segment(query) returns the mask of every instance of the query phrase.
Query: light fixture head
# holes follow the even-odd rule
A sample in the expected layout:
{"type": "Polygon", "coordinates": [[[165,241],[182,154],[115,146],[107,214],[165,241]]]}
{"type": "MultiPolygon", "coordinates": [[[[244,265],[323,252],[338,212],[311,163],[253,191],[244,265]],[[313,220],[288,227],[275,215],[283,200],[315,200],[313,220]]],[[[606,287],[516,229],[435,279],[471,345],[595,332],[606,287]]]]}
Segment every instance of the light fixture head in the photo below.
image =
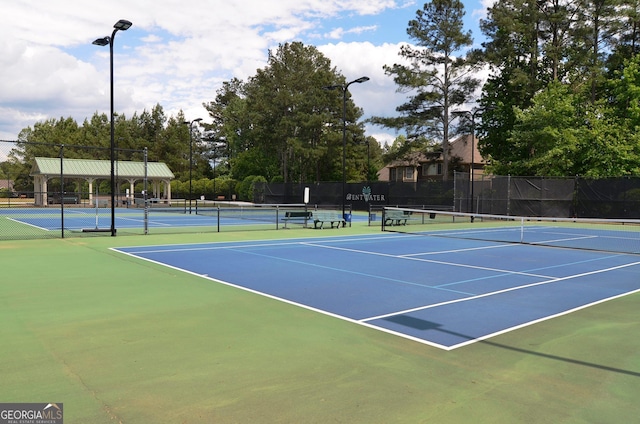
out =
{"type": "Polygon", "coordinates": [[[131,22],[127,20],[122,19],[120,20],[114,24],[114,28],[117,30],[120,30],[124,31],[128,29],[132,26],[132,23],[131,22]]]}
{"type": "Polygon", "coordinates": [[[100,46],[105,46],[110,44],[110,37],[102,37],[104,38],[99,38],[94,41],[93,42],[92,44],[100,46]]]}
{"type": "Polygon", "coordinates": [[[353,81],[357,83],[362,83],[367,81],[371,79],[370,78],[366,76],[363,76],[359,78],[353,81]]]}

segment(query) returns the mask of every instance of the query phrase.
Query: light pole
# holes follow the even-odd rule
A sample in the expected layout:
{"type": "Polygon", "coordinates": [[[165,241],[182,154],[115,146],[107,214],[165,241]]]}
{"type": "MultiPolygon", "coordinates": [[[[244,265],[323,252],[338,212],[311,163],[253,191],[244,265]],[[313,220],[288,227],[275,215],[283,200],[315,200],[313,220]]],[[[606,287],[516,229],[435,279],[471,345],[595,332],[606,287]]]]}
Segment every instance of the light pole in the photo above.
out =
{"type": "Polygon", "coordinates": [[[193,166],[192,153],[192,128],[194,123],[202,121],[202,118],[197,118],[191,121],[185,121],[182,123],[189,126],[189,214],[193,213],[192,212],[192,170],[193,166]]]}
{"type": "Polygon", "coordinates": [[[471,127],[471,152],[470,177],[469,183],[470,187],[469,191],[470,195],[470,205],[467,207],[472,214],[474,211],[473,203],[474,195],[474,170],[475,162],[474,158],[475,154],[475,127],[476,115],[480,112],[484,111],[486,108],[476,108],[471,111],[466,110],[454,112],[453,111],[454,115],[460,116],[465,115],[470,119],[471,127]]]}
{"type": "Polygon", "coordinates": [[[113,44],[116,33],[120,30],[124,31],[128,29],[132,26],[132,22],[122,19],[115,23],[111,37],[108,36],[96,39],[93,43],[94,45],[103,46],[110,45],[110,162],[111,168],[110,172],[111,196],[111,236],[116,236],[115,219],[115,169],[114,165],[115,159],[114,122],[114,83],[113,60],[113,44]]]}
{"type": "Polygon", "coordinates": [[[346,195],[346,109],[348,88],[351,84],[358,83],[362,83],[367,81],[371,78],[364,76],[342,85],[333,85],[324,87],[324,89],[331,90],[339,89],[342,90],[343,96],[343,106],[342,115],[343,127],[342,131],[343,135],[342,158],[342,208],[343,226],[346,225],[345,199],[346,195]]]}

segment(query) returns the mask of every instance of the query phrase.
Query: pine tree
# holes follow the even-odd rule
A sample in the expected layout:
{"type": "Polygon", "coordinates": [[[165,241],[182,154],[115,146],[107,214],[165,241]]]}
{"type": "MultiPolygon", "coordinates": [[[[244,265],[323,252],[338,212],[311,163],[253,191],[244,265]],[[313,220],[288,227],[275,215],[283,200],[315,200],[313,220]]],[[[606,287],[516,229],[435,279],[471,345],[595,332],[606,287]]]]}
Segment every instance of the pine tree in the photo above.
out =
{"type": "Polygon", "coordinates": [[[450,124],[452,110],[468,102],[480,82],[473,75],[477,68],[471,58],[462,56],[464,50],[472,45],[471,33],[463,30],[464,5],[458,0],[433,0],[417,11],[415,19],[409,22],[407,32],[411,40],[415,41],[415,45],[402,45],[399,55],[403,58],[403,63],[383,67],[386,73],[393,77],[399,92],[411,93],[407,102],[395,109],[402,115],[394,118],[378,117],[370,119],[375,124],[406,131],[408,142],[415,143],[426,138],[440,140],[444,162],[443,171],[443,179],[449,178],[449,141],[453,134],[450,124]]]}

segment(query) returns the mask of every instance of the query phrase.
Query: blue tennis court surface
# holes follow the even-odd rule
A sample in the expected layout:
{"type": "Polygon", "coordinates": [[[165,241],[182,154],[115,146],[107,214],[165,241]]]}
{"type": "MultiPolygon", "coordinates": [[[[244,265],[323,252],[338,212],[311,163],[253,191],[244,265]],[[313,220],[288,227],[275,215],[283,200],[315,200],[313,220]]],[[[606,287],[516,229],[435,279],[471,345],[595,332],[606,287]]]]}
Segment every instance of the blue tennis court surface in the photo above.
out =
{"type": "MultiPolygon", "coordinates": [[[[279,226],[284,226],[284,211],[277,217],[274,210],[267,210],[263,212],[258,209],[222,209],[222,216],[217,216],[215,210],[206,214],[185,212],[180,207],[173,211],[150,208],[148,216],[148,228],[157,228],[203,227],[210,228],[220,225],[225,226],[241,226],[254,225],[275,226],[277,221],[279,226]]],[[[13,208],[0,211],[1,214],[17,222],[47,231],[57,231],[61,229],[60,208],[13,208]]],[[[110,228],[111,222],[111,214],[110,209],[100,209],[67,207],[64,211],[64,226],[66,230],[80,231],[84,229],[105,228],[110,228]]],[[[136,208],[115,208],[115,227],[123,229],[144,228],[144,210],[136,208]]],[[[354,215],[352,220],[363,222],[367,220],[366,215],[354,215]]],[[[308,225],[313,226],[313,222],[309,221],[308,225]]]]}
{"type": "MultiPolygon", "coordinates": [[[[102,228],[109,228],[111,223],[111,214],[109,209],[100,209],[97,214],[93,208],[65,208],[64,215],[64,225],[66,230],[79,231],[83,229],[102,228]]],[[[210,227],[216,225],[218,221],[215,217],[177,212],[161,212],[152,210],[149,214],[148,227],[153,228],[162,228],[196,226],[210,227]]],[[[38,228],[49,231],[60,230],[60,209],[54,209],[50,210],[38,209],[31,210],[21,209],[10,211],[4,214],[9,216],[14,215],[11,219],[38,228]]],[[[144,209],[133,209],[117,208],[115,215],[115,228],[142,228],[144,224],[144,209]]]]}
{"type": "Polygon", "coordinates": [[[406,234],[382,233],[381,234],[261,241],[154,246],[119,248],[114,250],[198,275],[210,279],[443,349],[449,350],[625,295],[640,291],[640,255],[543,247],[531,245],[455,239],[406,234]]]}

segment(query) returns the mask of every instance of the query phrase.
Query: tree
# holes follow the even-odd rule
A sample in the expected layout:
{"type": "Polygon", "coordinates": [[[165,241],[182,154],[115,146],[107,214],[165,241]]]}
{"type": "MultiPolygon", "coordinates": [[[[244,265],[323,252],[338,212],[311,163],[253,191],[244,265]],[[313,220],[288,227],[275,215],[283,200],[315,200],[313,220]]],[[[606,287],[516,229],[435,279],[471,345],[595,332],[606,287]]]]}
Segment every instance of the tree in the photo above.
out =
{"type": "MultiPolygon", "coordinates": [[[[628,130],[610,107],[603,102],[591,103],[587,101],[590,93],[578,94],[571,93],[569,85],[554,82],[533,98],[533,105],[525,110],[516,109],[516,121],[509,140],[510,148],[515,152],[513,161],[508,166],[510,175],[565,176],[573,176],[578,175],[595,178],[624,176],[637,173],[640,168],[640,145],[634,132],[628,130]]],[[[638,123],[637,118],[627,120],[627,124],[638,123]]],[[[638,105],[638,98],[636,94],[634,103],[638,105]]],[[[624,92],[629,93],[624,87],[620,89],[624,92]]],[[[493,166],[501,166],[498,162],[493,166]]]]}
{"type": "Polygon", "coordinates": [[[396,109],[402,116],[394,118],[375,117],[371,121],[377,124],[406,131],[409,142],[414,142],[421,138],[440,140],[444,162],[443,171],[443,178],[448,179],[449,141],[455,134],[450,124],[450,112],[470,100],[480,81],[472,75],[478,69],[471,57],[454,56],[472,44],[471,32],[463,32],[464,5],[458,0],[434,0],[416,12],[416,19],[410,21],[407,30],[409,37],[416,42],[415,46],[407,44],[401,47],[400,56],[410,64],[396,64],[384,67],[385,74],[393,76],[399,92],[416,93],[409,96],[408,101],[396,109]]]}
{"type": "Polygon", "coordinates": [[[621,2],[617,0],[578,0],[576,27],[573,30],[571,51],[574,57],[571,62],[575,65],[571,85],[578,86],[584,84],[585,90],[590,92],[588,97],[591,103],[594,103],[604,95],[603,91],[606,86],[605,75],[605,52],[611,50],[618,42],[618,35],[621,29],[620,17],[617,10],[621,2]]]}
{"type": "MultiPolygon", "coordinates": [[[[480,136],[479,148],[484,157],[491,159],[493,172],[504,174],[518,174],[524,170],[514,168],[515,164],[522,165],[528,160],[533,160],[526,149],[513,149],[513,136],[520,133],[514,125],[521,125],[523,116],[516,117],[515,111],[525,112],[533,108],[533,98],[552,84],[564,84],[568,94],[579,96],[584,105],[575,104],[576,112],[585,120],[588,112],[602,108],[602,101],[607,98],[604,65],[605,61],[604,52],[610,50],[615,44],[615,36],[619,29],[612,0],[541,0],[534,2],[522,0],[500,0],[489,9],[488,18],[481,23],[482,32],[489,38],[481,55],[491,68],[492,74],[485,85],[480,103],[488,111],[482,115],[482,122],[478,127],[480,136]]],[[[576,120],[574,131],[583,132],[583,121],[576,120]]],[[[532,143],[544,143],[536,140],[521,140],[520,146],[532,143]]],[[[538,121],[539,130],[545,127],[545,121],[538,121]]],[[[528,172],[534,171],[530,162],[528,172]]],[[[540,163],[542,167],[538,172],[548,164],[540,163]]],[[[557,91],[557,86],[550,91],[557,91]]]]}
{"type": "Polygon", "coordinates": [[[579,124],[580,118],[577,114],[574,96],[570,94],[565,86],[556,82],[535,97],[531,107],[523,110],[516,108],[516,121],[509,142],[516,158],[510,165],[511,175],[534,175],[553,176],[576,175],[577,167],[576,160],[579,142],[579,124]]]}
{"type": "Polygon", "coordinates": [[[548,74],[542,71],[540,60],[538,41],[541,16],[539,12],[537,3],[524,0],[500,0],[488,9],[487,18],[481,21],[480,27],[488,41],[483,43],[482,59],[489,67],[490,75],[483,87],[480,105],[485,111],[481,116],[481,122],[476,129],[480,136],[478,146],[483,157],[491,159],[493,171],[499,174],[510,174],[509,164],[519,160],[518,152],[514,151],[508,141],[515,121],[515,108],[526,109],[531,106],[533,95],[548,83],[548,74]]]}
{"type": "Polygon", "coordinates": [[[540,54],[546,59],[542,62],[545,66],[543,69],[552,81],[563,81],[569,72],[573,70],[576,64],[570,59],[573,30],[575,29],[575,23],[578,17],[578,0],[541,0],[536,2],[538,11],[536,15],[536,31],[537,39],[531,40],[539,44],[540,54]]]}
{"type": "Polygon", "coordinates": [[[383,162],[387,164],[405,157],[411,153],[421,151],[425,152],[432,151],[437,147],[429,139],[421,138],[408,142],[405,135],[398,135],[391,145],[385,144],[382,156],[383,162]]]}
{"type": "Polygon", "coordinates": [[[294,42],[282,45],[275,51],[270,52],[268,64],[265,68],[259,69],[246,88],[249,111],[255,125],[253,133],[255,141],[259,143],[265,155],[274,159],[280,175],[284,182],[295,180],[302,181],[318,179],[326,168],[334,168],[331,157],[326,154],[331,150],[332,138],[324,136],[324,125],[330,117],[330,110],[326,109],[330,102],[331,94],[322,89],[337,78],[336,72],[331,67],[330,60],[313,47],[294,42]]]}
{"type": "MultiPolygon", "coordinates": [[[[308,181],[339,180],[341,175],[342,107],[342,95],[322,89],[344,79],[331,65],[330,61],[314,47],[297,42],[282,44],[275,50],[269,52],[268,64],[247,81],[243,83],[236,79],[226,82],[218,92],[215,100],[205,105],[214,122],[210,127],[214,137],[225,140],[229,149],[229,159],[236,179],[243,180],[248,176],[261,175],[269,181],[308,181]]],[[[362,113],[349,98],[347,105],[347,117],[349,132],[348,155],[356,149],[355,141],[364,139],[364,127],[355,123],[362,113]]],[[[347,174],[354,175],[363,171],[350,161],[347,170],[347,174]]]]}

